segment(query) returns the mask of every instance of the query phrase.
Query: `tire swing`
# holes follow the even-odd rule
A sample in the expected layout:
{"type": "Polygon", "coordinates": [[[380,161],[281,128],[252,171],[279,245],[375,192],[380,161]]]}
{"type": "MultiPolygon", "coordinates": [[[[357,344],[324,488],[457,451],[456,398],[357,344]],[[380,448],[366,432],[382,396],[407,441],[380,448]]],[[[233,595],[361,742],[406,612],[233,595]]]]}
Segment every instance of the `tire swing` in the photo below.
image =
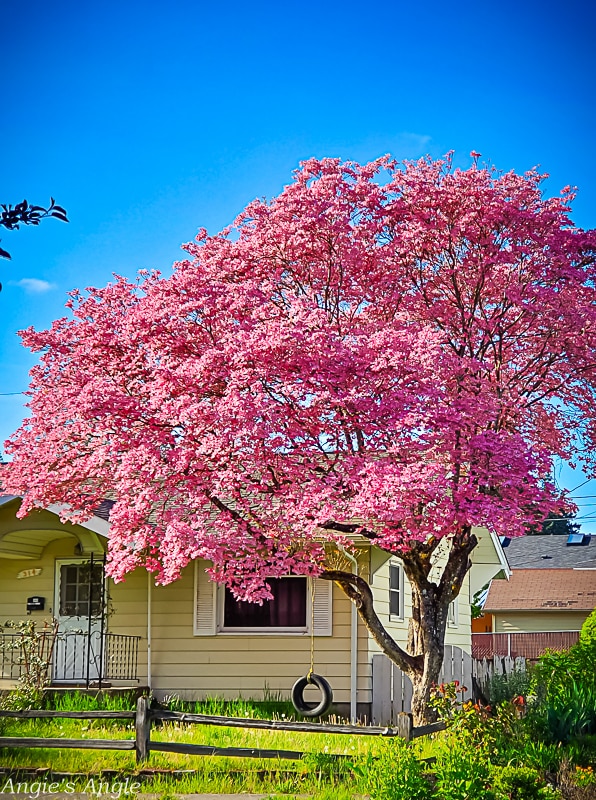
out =
{"type": "Polygon", "coordinates": [[[291,693],[291,701],[296,711],[303,716],[313,718],[321,716],[329,710],[333,701],[333,693],[329,681],[314,672],[314,612],[315,590],[315,579],[311,577],[311,639],[310,668],[306,676],[300,678],[294,683],[291,693]],[[319,703],[314,706],[304,700],[304,691],[308,685],[314,685],[319,689],[321,696],[319,703]]]}

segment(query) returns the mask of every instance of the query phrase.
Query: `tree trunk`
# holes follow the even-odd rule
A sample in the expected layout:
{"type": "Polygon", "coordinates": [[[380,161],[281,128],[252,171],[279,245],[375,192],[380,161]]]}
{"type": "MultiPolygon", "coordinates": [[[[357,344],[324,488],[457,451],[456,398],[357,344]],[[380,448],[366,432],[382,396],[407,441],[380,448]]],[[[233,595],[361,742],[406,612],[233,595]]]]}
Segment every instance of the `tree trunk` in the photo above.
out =
{"type": "Polygon", "coordinates": [[[433,686],[438,684],[444,653],[444,643],[448,609],[448,603],[441,602],[434,591],[420,591],[420,587],[412,583],[412,616],[409,621],[408,638],[408,649],[411,653],[422,656],[422,667],[409,673],[413,688],[412,705],[412,712],[415,726],[436,721],[436,713],[428,704],[433,686]]]}
{"type": "Polygon", "coordinates": [[[440,577],[433,580],[428,579],[434,564],[431,557],[439,545],[439,540],[431,540],[425,543],[416,543],[407,553],[399,555],[412,589],[412,616],[409,622],[407,650],[402,648],[390,635],[375,612],[372,593],[369,584],[358,575],[338,570],[326,570],[320,577],[336,582],[357,607],[359,615],[374,640],[388,658],[409,676],[413,686],[412,709],[414,725],[423,725],[435,721],[436,713],[428,704],[433,686],[437,684],[443,660],[445,636],[449,604],[458,595],[465,577],[471,565],[469,555],[478,542],[469,525],[465,526],[452,540],[447,560],[440,577]]]}

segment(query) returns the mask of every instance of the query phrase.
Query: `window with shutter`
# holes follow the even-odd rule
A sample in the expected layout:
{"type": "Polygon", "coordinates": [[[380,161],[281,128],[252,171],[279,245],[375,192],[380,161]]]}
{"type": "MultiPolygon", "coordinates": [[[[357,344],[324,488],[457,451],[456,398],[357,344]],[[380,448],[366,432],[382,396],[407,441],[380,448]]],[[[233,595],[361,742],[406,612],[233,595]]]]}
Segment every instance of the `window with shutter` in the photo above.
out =
{"type": "Polygon", "coordinates": [[[273,598],[260,604],[237,600],[229,589],[225,588],[221,590],[223,602],[221,630],[227,632],[290,632],[303,633],[307,631],[307,578],[299,576],[290,576],[278,578],[269,578],[267,582],[270,586],[273,598]]]}
{"type": "Polygon", "coordinates": [[[194,635],[212,636],[218,633],[251,634],[303,634],[310,633],[312,623],[315,636],[332,636],[332,597],[333,587],[330,581],[315,579],[313,599],[311,579],[301,576],[292,576],[268,579],[275,598],[260,605],[236,600],[229,590],[212,582],[205,571],[208,562],[196,561],[195,566],[195,594],[194,635]]]}

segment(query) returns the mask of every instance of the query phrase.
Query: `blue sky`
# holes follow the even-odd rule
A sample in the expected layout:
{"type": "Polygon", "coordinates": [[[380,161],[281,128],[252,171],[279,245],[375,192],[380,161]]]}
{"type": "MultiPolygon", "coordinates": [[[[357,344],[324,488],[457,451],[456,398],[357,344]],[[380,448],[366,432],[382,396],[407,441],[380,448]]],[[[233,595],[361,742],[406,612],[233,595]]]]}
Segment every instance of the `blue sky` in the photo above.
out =
{"type": "MultiPolygon", "coordinates": [[[[210,3],[175,0],[168,2],[43,3],[34,1],[4,7],[0,39],[3,86],[0,117],[0,202],[47,204],[51,195],[69,211],[69,225],[47,219],[40,227],[2,233],[2,246],[12,253],[12,261],[0,261],[1,361],[0,442],[16,428],[24,415],[22,395],[34,357],[22,348],[15,331],[31,325],[42,329],[64,313],[65,293],[71,288],[105,284],[114,272],[132,277],[139,268],[157,268],[167,273],[181,248],[203,226],[213,233],[231,221],[251,198],[278,194],[302,159],[312,156],[337,156],[364,161],[388,152],[400,159],[455,150],[457,162],[467,164],[471,149],[501,169],[522,171],[536,165],[551,175],[545,190],[555,195],[566,184],[579,186],[573,220],[583,227],[596,227],[595,93],[594,4],[573,0],[552,6],[541,2],[390,2],[210,3]]],[[[564,473],[561,480],[570,487],[580,484],[583,476],[564,473]]],[[[576,494],[596,495],[596,488],[590,483],[576,494]]]]}

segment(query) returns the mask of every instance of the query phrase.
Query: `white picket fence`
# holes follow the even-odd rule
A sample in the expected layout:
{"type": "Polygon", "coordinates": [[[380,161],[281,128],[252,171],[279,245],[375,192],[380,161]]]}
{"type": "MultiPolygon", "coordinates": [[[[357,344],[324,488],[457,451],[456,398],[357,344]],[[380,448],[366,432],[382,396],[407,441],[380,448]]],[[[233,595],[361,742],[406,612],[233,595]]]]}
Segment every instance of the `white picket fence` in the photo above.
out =
{"type": "MultiPolygon", "coordinates": [[[[446,645],[439,683],[448,683],[456,680],[466,689],[460,696],[463,701],[474,699],[474,680],[482,692],[492,676],[526,670],[526,658],[500,657],[496,656],[492,659],[475,660],[469,654],[457,647],[446,645]]],[[[372,723],[378,725],[395,725],[398,713],[411,711],[412,686],[410,679],[383,654],[376,654],[372,660],[372,723]]]]}
{"type": "Polygon", "coordinates": [[[482,660],[473,659],[473,675],[480,687],[484,689],[494,675],[508,675],[514,672],[526,672],[526,658],[505,656],[501,657],[495,655],[492,659],[483,658],[482,660]]]}
{"type": "MultiPolygon", "coordinates": [[[[399,712],[411,712],[412,687],[410,679],[383,654],[375,654],[372,660],[372,723],[378,725],[395,725],[399,712]]],[[[448,683],[457,680],[466,690],[460,695],[463,700],[472,699],[473,660],[471,656],[459,647],[446,645],[439,682],[448,683]]]]}

